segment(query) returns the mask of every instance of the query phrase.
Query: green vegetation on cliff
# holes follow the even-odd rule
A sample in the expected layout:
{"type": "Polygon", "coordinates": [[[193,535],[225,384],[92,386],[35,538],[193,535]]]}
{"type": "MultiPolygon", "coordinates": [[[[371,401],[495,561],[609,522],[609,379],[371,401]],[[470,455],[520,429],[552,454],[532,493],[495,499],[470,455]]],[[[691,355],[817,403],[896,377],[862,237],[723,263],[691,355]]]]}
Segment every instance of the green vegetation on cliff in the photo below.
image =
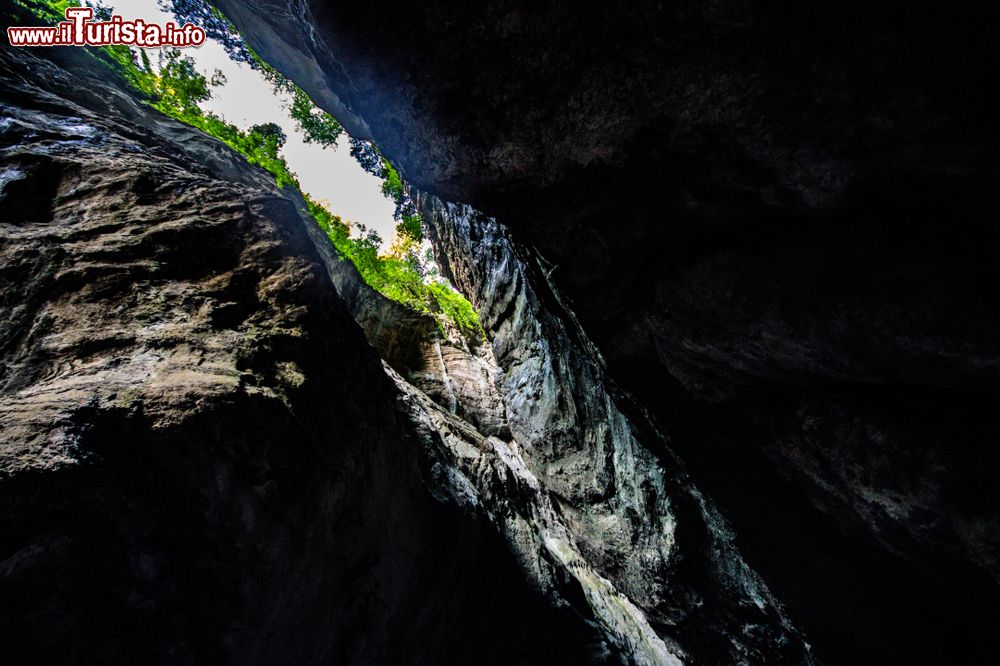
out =
{"type": "Polygon", "coordinates": [[[349,227],[341,219],[307,197],[306,200],[312,215],[341,255],[352,260],[365,282],[389,298],[421,312],[443,315],[468,341],[479,342],[486,337],[477,315],[470,302],[449,286],[426,275],[426,270],[417,253],[419,240],[400,231],[398,226],[396,240],[388,253],[380,253],[381,239],[373,230],[351,238],[349,227]]]}
{"type": "MultiPolygon", "coordinates": [[[[202,130],[244,156],[249,163],[272,173],[279,187],[293,186],[306,201],[308,211],[342,257],[353,262],[363,279],[381,294],[416,310],[445,318],[469,341],[478,342],[485,337],[476,312],[465,298],[428,271],[428,263],[420,258],[420,245],[423,240],[423,224],[397,170],[369,143],[362,148],[366,157],[358,159],[364,167],[383,179],[382,193],[395,202],[396,238],[387,252],[380,252],[382,238],[361,226],[361,236],[351,237],[350,225],[307,196],[280,153],[286,137],[275,123],[260,124],[245,131],[199,106],[212,97],[212,88],[226,83],[220,71],[207,78],[196,69],[194,61],[176,49],[161,49],[155,67],[144,49],[137,55],[127,46],[113,46],[90,50],[97,60],[119,74],[140,97],[166,115],[202,130]]],[[[287,94],[292,100],[287,110],[307,142],[333,147],[344,131],[339,122],[329,114],[317,108],[306,92],[272,68],[251,51],[221,14],[202,0],[175,0],[174,11],[179,19],[205,26],[209,36],[220,41],[232,57],[257,69],[278,93],[287,94]]],[[[66,7],[81,4],[75,0],[14,0],[25,11],[50,24],[63,19],[66,7]]],[[[99,17],[110,12],[98,3],[91,3],[99,17]]]]}

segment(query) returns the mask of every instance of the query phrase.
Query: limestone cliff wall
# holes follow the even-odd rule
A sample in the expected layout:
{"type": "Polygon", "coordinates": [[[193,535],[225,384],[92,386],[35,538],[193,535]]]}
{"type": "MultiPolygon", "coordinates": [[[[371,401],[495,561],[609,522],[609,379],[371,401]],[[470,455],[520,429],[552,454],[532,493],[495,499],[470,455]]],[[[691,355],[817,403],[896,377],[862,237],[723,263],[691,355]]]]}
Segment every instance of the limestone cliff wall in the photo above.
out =
{"type": "Polygon", "coordinates": [[[80,48],[37,53],[0,48],[0,617],[0,662],[7,664],[513,664],[586,663],[597,650],[589,628],[574,616],[558,611],[530,587],[502,540],[487,525],[435,500],[422,481],[419,439],[396,405],[397,390],[349,309],[331,277],[343,269],[295,196],[222,144],[139,103],[114,83],[114,77],[80,48]]]}

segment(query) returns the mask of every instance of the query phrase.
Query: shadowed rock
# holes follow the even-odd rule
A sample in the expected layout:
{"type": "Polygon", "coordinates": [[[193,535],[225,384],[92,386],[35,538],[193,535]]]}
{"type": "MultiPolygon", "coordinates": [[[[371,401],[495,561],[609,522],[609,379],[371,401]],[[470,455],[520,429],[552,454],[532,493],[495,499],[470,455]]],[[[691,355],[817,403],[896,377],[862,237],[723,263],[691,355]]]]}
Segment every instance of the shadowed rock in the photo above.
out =
{"type": "Polygon", "coordinates": [[[434,500],[420,479],[419,439],[397,410],[396,389],[330,279],[339,263],[295,195],[221,144],[140,104],[113,84],[113,76],[82,50],[37,53],[0,48],[0,184],[0,628],[0,662],[7,664],[248,664],[522,664],[585,663],[602,658],[601,642],[578,616],[554,609],[533,589],[490,528],[434,500]]]}
{"type": "Polygon", "coordinates": [[[416,187],[447,200],[473,204],[511,230],[512,237],[544,257],[546,272],[607,362],[609,373],[663,424],[677,453],[738,529],[742,550],[801,624],[823,659],[836,663],[990,663],[998,652],[998,506],[995,408],[1000,362],[996,247],[998,141],[995,107],[988,101],[1000,64],[996,8],[982,1],[959,9],[935,2],[705,3],[424,2],[355,3],[219,0],[259,53],[299,83],[352,130],[373,138],[416,187]]]}

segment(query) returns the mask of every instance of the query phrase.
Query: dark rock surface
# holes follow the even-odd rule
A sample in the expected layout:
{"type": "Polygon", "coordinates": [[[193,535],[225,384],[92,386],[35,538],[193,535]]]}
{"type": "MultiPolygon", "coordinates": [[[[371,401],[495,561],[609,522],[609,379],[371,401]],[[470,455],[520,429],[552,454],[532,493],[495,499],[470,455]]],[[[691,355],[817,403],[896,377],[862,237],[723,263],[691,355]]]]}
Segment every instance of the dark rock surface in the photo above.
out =
{"type": "Polygon", "coordinates": [[[599,355],[582,332],[552,312],[561,312],[552,287],[538,276],[537,258],[515,246],[502,226],[467,206],[447,205],[423,195],[418,203],[437,246],[453,257],[470,257],[460,267],[441,255],[443,269],[475,298],[488,339],[465,339],[442,318],[416,314],[369,288],[349,264],[331,262],[333,281],[386,362],[386,370],[397,386],[401,409],[415,429],[426,483],[435,496],[494,526],[505,539],[528,579],[558,608],[571,609],[595,629],[595,651],[609,661],[649,666],[687,663],[750,664],[812,664],[810,649],[765,584],[739,555],[729,526],[697,488],[654,427],[607,381],[599,355]],[[386,334],[401,327],[411,330],[406,347],[399,344],[403,336],[386,334]],[[420,356],[417,364],[399,362],[420,356]],[[661,460],[650,449],[661,449],[661,460]]]}
{"type": "MultiPolygon", "coordinates": [[[[597,618],[615,644],[629,648],[629,663],[677,663],[657,660],[636,636],[655,633],[680,663],[812,664],[810,650],[762,579],[745,562],[735,546],[731,528],[695,486],[659,431],[606,377],[603,361],[547,279],[542,265],[529,249],[516,245],[502,226],[468,206],[447,204],[423,195],[418,204],[438,252],[443,270],[472,298],[492,342],[489,360],[495,367],[496,389],[505,406],[509,435],[505,440],[490,439],[485,446],[454,446],[452,469],[458,469],[469,482],[452,486],[477,488],[476,501],[508,537],[529,573],[556,596],[566,597],[561,580],[577,580],[597,618]],[[490,484],[493,467],[506,467],[521,484],[490,484]],[[621,607],[636,619],[625,625],[609,610],[621,607]],[[517,510],[514,517],[496,510],[512,501],[517,510]],[[501,464],[483,465],[478,457],[489,458],[491,448],[501,464]],[[470,448],[487,451],[464,461],[470,448]]],[[[429,432],[460,431],[443,423],[429,432]]]]}
{"type": "Polygon", "coordinates": [[[431,498],[420,477],[419,439],[397,410],[396,389],[333,285],[337,259],[309,238],[319,230],[300,213],[303,203],[224,146],[141,105],[108,81],[114,77],[82,50],[22,52],[0,47],[0,635],[0,664],[517,664],[588,663],[600,646],[580,617],[554,608],[529,586],[503,543],[490,528],[431,498]]]}
{"type": "Polygon", "coordinates": [[[1000,652],[998,579],[997,402],[1000,328],[997,285],[998,133],[992,95],[1000,63],[997,7],[982,1],[959,7],[933,2],[846,3],[644,2],[615,3],[513,2],[335,3],[318,0],[219,0],[258,51],[361,135],[370,135],[421,190],[483,208],[544,257],[548,274],[607,361],[610,374],[657,417],[696,478],[737,526],[742,549],[829,663],[993,663],[1000,652]]]}

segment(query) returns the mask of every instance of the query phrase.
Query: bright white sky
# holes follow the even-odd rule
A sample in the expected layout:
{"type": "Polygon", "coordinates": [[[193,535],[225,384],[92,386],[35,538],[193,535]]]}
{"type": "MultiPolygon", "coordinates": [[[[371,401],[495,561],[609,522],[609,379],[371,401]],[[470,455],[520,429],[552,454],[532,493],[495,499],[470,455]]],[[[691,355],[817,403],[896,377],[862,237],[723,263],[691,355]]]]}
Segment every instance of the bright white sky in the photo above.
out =
{"type": "MultiPolygon", "coordinates": [[[[218,43],[210,40],[201,47],[183,49],[183,53],[192,58],[203,73],[210,74],[216,69],[221,70],[227,79],[226,85],[213,89],[213,98],[202,106],[243,129],[266,122],[276,122],[289,137],[281,152],[292,171],[296,173],[305,192],[345,220],[366,225],[380,234],[386,247],[391,243],[396,223],[393,219],[394,203],[381,194],[381,180],[365,171],[350,154],[347,136],[343,135],[336,149],[322,147],[316,144],[306,144],[283,105],[289,100],[275,95],[272,87],[257,72],[242,64],[233,62],[218,43]]],[[[161,24],[173,20],[173,15],[160,10],[156,0],[105,0],[104,4],[128,20],[139,18],[161,24]]]]}

